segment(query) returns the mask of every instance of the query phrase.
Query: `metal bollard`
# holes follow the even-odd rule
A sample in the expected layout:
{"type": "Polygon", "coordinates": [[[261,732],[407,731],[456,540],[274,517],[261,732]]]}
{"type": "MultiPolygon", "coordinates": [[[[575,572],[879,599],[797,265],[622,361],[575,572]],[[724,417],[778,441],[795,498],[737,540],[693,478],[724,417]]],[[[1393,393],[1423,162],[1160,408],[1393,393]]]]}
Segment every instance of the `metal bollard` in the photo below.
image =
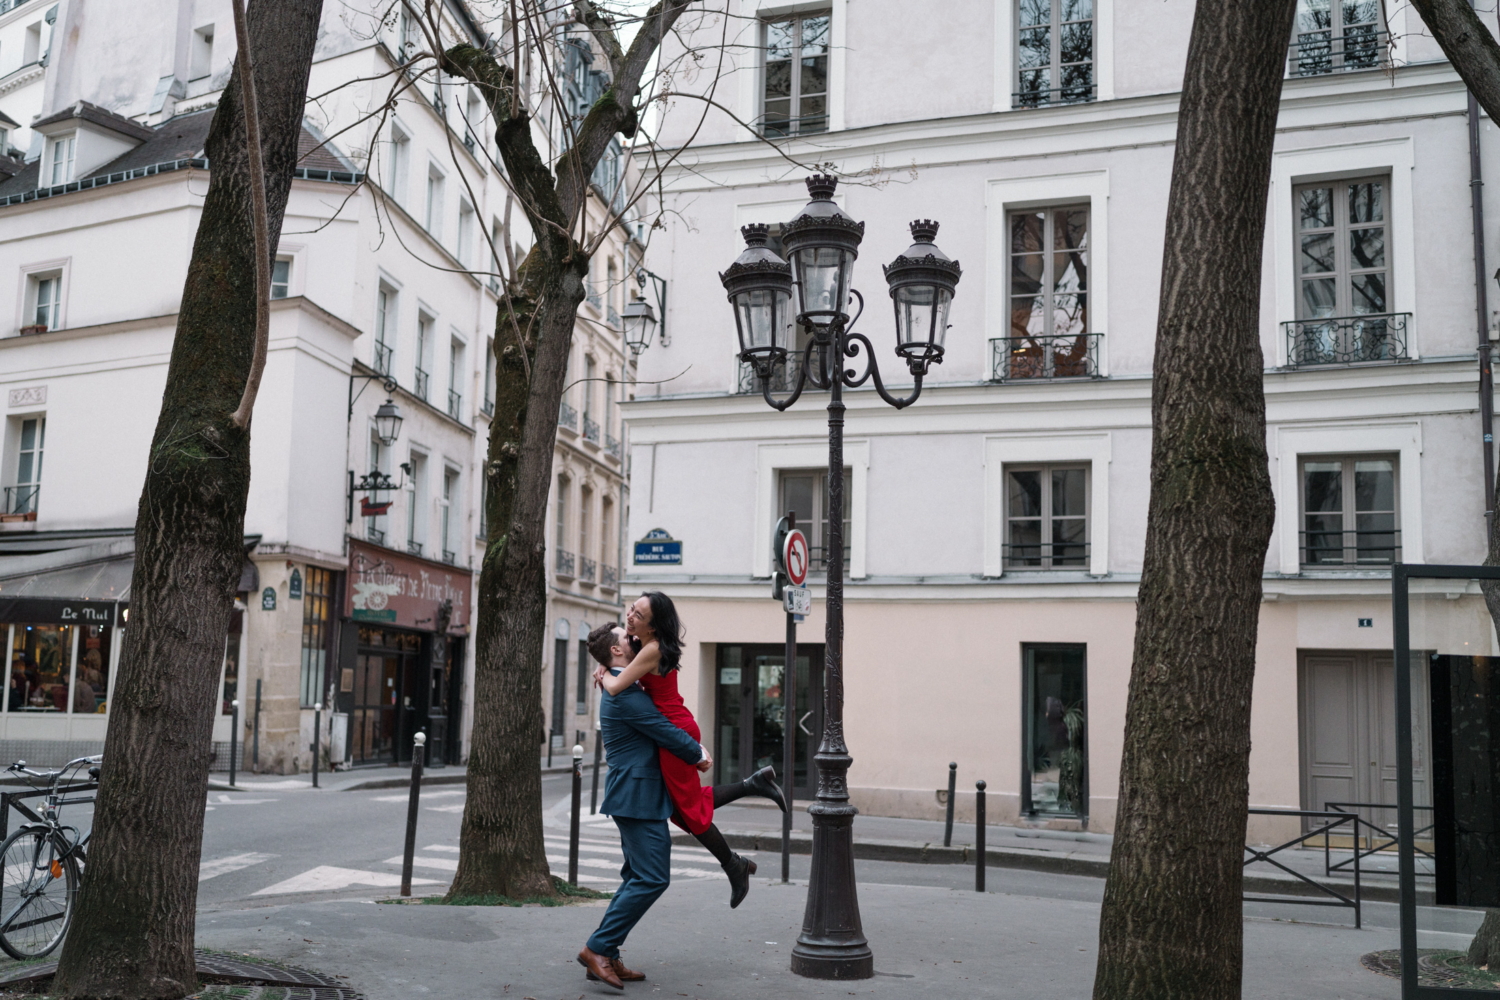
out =
{"type": "Polygon", "coordinates": [[[595,730],[595,747],[592,780],[590,815],[596,815],[597,809],[599,782],[599,773],[601,769],[603,752],[602,732],[595,730]]]}
{"type": "Polygon", "coordinates": [[[957,766],[956,762],[950,762],[949,766],[950,770],[948,778],[945,829],[943,847],[951,847],[954,818],[956,791],[956,776],[957,766]]]}
{"type": "Polygon", "coordinates": [[[239,720],[239,701],[235,698],[231,703],[231,728],[229,754],[229,785],[234,788],[236,776],[236,756],[237,736],[239,720]]]}
{"type": "Polygon", "coordinates": [[[985,843],[986,825],[986,782],[980,779],[976,784],[976,871],[975,876],[976,892],[985,892],[985,884],[986,847],[985,843]]]}
{"type": "Polygon", "coordinates": [[[576,886],[578,882],[577,872],[578,868],[581,800],[582,777],[581,773],[583,750],[582,744],[575,744],[572,750],[573,765],[572,770],[571,813],[568,876],[569,884],[576,886]]]}
{"type": "Polygon", "coordinates": [[[259,722],[261,711],[262,680],[257,678],[254,710],[253,731],[253,743],[252,762],[253,768],[258,774],[259,762],[259,754],[258,750],[259,738],[259,722]]]}
{"type": "Polygon", "coordinates": [[[320,754],[319,739],[321,727],[321,702],[314,704],[315,720],[313,736],[311,745],[312,759],[312,787],[319,788],[319,760],[320,754]]]}
{"type": "Polygon", "coordinates": [[[400,895],[410,898],[421,782],[426,736],[425,732],[418,732],[414,738],[414,747],[411,776],[411,781],[401,880],[400,895]]]}

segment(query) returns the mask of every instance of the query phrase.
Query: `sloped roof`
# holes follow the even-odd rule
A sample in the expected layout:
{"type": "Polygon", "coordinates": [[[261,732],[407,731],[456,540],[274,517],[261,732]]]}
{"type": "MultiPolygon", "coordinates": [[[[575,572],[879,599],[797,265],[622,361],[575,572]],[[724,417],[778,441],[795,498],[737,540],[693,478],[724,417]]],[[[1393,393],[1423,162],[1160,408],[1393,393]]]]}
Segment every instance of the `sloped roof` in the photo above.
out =
{"type": "Polygon", "coordinates": [[[24,166],[21,170],[0,183],[0,197],[28,192],[37,188],[39,175],[39,160],[34,160],[24,166]]]}
{"type": "Polygon", "coordinates": [[[0,126],[4,126],[12,128],[19,128],[20,124],[12,119],[2,111],[0,111],[0,126]]]}
{"type": "Polygon", "coordinates": [[[98,126],[142,141],[149,140],[154,132],[151,128],[89,102],[80,100],[71,105],[43,118],[34,121],[31,127],[35,130],[51,124],[76,118],[98,126]]]}

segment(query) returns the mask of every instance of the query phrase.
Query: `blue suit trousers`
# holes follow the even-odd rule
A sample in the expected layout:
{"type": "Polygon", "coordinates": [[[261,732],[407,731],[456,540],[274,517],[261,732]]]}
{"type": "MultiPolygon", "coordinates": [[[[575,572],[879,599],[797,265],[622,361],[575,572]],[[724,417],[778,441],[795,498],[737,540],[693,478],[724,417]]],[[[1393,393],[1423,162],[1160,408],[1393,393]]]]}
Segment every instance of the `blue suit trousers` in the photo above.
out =
{"type": "Polygon", "coordinates": [[[670,855],[671,843],[666,821],[613,816],[620,833],[624,858],[621,874],[623,881],[611,900],[601,923],[587,943],[588,948],[595,953],[610,958],[618,957],[621,944],[650,907],[667,890],[670,880],[670,855]]]}

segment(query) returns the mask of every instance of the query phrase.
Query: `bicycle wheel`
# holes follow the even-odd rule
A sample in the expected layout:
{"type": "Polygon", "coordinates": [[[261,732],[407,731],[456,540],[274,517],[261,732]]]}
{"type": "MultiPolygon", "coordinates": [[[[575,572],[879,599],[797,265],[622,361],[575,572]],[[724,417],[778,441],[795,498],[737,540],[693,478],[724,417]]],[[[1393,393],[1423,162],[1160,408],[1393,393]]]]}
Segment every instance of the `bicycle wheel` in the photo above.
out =
{"type": "Polygon", "coordinates": [[[79,878],[77,866],[60,837],[46,830],[23,829],[10,836],[0,850],[0,947],[15,960],[37,959],[48,954],[61,942],[70,924],[79,878]]]}

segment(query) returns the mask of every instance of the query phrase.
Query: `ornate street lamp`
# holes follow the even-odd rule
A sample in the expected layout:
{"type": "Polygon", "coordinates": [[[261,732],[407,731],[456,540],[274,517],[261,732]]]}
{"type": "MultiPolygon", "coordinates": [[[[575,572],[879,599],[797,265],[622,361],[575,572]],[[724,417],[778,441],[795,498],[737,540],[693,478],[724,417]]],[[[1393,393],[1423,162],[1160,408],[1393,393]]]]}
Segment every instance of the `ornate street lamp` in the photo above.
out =
{"type": "Polygon", "coordinates": [[[383,447],[390,447],[398,439],[403,419],[397,406],[390,397],[377,409],[374,420],[377,437],[383,447]]]}
{"type": "Polygon", "coordinates": [[[634,298],[626,306],[622,314],[625,343],[635,357],[649,347],[657,324],[657,319],[649,303],[640,298],[634,298]]]}
{"type": "MultiPolygon", "coordinates": [[[[836,178],[816,174],[806,181],[813,200],[782,229],[781,237],[790,265],[769,249],[767,226],[745,226],[746,251],[720,276],[734,309],[742,360],[753,366],[768,404],[781,411],[795,403],[808,383],[829,391],[828,510],[843,507],[843,388],[857,388],[870,378],[882,400],[899,409],[916,401],[929,366],[942,362],[949,307],[962,270],[933,244],[938,224],[924,220],[912,223],[913,245],[884,269],[896,315],[895,354],[905,362],[916,383],[910,396],[895,398],[883,386],[872,342],[856,331],[846,309],[850,299],[864,300],[851,286],[853,264],[865,229],[833,203],[836,178]],[[794,324],[810,330],[792,395],[779,401],[769,389],[779,367],[791,363],[794,324]],[[867,355],[864,375],[844,365],[863,351],[867,355]]],[[[842,614],[843,522],[835,516],[827,521],[827,606],[823,734],[814,760],[817,770],[816,801],[809,807],[814,829],[809,889],[802,931],[792,952],[791,971],[810,978],[845,980],[872,977],[873,959],[860,919],[853,862],[852,821],[858,810],[849,803],[847,773],[852,761],[843,737],[842,614]]]]}

